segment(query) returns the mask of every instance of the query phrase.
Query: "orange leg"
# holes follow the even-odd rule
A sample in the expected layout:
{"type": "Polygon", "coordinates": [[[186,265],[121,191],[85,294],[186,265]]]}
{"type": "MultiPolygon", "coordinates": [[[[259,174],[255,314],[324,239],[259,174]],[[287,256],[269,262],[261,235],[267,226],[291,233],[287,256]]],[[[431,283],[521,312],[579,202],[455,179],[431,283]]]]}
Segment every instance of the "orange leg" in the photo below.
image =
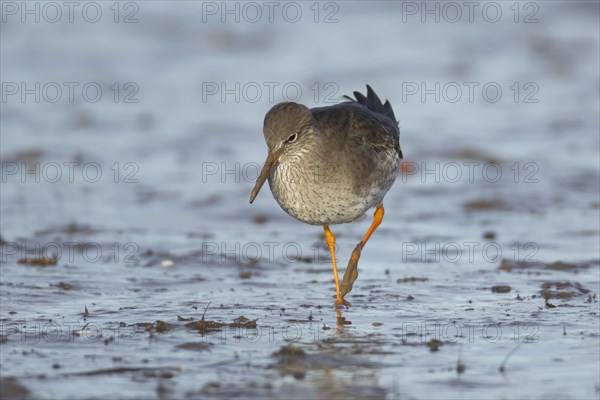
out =
{"type": "Polygon", "coordinates": [[[382,203],[375,208],[375,213],[373,216],[373,221],[371,225],[363,237],[359,244],[358,243],[352,252],[352,256],[347,264],[349,265],[358,263],[358,259],[360,258],[360,253],[367,243],[371,237],[371,236],[379,226],[383,220],[383,216],[384,212],[382,203]]]}
{"type": "MultiPolygon", "coordinates": [[[[384,215],[384,210],[383,205],[379,204],[376,208],[374,215],[374,219],[368,230],[353,251],[348,264],[349,269],[352,266],[356,267],[361,254],[362,249],[372,235],[382,222],[384,215]]],[[[335,252],[335,237],[326,224],[324,227],[326,242],[330,250],[335,283],[336,287],[336,304],[348,306],[349,304],[341,295],[335,252]]]]}
{"type": "Polygon", "coordinates": [[[364,246],[371,236],[379,226],[381,223],[383,219],[384,215],[384,209],[382,204],[381,204],[376,207],[376,210],[374,214],[374,219],[371,225],[366,233],[363,237],[361,241],[362,246],[365,247],[364,246]]]}
{"type": "Polygon", "coordinates": [[[373,221],[368,230],[363,237],[360,243],[358,243],[353,251],[350,259],[348,265],[349,266],[357,264],[364,246],[381,223],[383,219],[384,215],[384,208],[382,204],[379,204],[376,208],[373,221]]]}
{"type": "Polygon", "coordinates": [[[330,251],[334,277],[336,288],[336,302],[339,306],[339,304],[343,304],[343,300],[340,293],[340,286],[338,274],[337,265],[335,254],[335,237],[330,230],[328,225],[324,225],[324,229],[326,241],[330,251]]]}

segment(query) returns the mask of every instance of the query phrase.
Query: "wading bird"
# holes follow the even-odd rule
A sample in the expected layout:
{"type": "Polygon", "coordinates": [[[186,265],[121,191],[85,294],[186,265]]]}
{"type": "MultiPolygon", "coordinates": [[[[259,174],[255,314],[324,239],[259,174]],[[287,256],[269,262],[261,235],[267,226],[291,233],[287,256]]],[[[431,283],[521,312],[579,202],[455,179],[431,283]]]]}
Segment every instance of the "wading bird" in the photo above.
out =
{"type": "Polygon", "coordinates": [[[282,209],[295,218],[308,224],[323,226],[327,245],[330,251],[336,288],[336,304],[349,305],[343,298],[351,289],[358,275],[357,267],[362,249],[381,222],[384,215],[383,198],[394,183],[399,170],[402,153],[399,142],[399,127],[389,100],[383,104],[371,87],[367,84],[367,96],[354,91],[355,99],[344,95],[345,101],[332,106],[312,108],[293,102],[280,103],[271,108],[265,116],[263,132],[268,148],[268,155],[250,196],[250,204],[254,201],[267,178],[272,194],[282,209]],[[330,225],[352,222],[364,218],[366,211],[376,207],[372,224],[353,251],[341,287],[339,281],[335,253],[335,237],[330,229],[330,225]]]}

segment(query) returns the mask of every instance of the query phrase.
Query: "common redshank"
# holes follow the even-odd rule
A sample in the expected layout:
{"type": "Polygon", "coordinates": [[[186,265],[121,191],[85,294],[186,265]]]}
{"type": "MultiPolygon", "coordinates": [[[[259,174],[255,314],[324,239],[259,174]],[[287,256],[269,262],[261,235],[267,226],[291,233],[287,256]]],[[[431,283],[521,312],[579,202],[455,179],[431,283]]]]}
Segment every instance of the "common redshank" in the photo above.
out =
{"type": "Polygon", "coordinates": [[[268,156],[250,196],[251,204],[267,179],[274,198],[285,212],[304,223],[323,226],[327,245],[330,252],[336,290],[336,305],[349,305],[343,298],[351,289],[358,275],[357,267],[362,249],[381,222],[384,215],[383,198],[393,184],[398,174],[402,153],[399,142],[399,127],[391,105],[387,100],[383,104],[372,88],[367,84],[367,96],[355,91],[355,99],[344,95],[345,101],[332,106],[308,109],[305,105],[292,102],[280,103],[271,108],[265,117],[263,130],[268,149],[268,156]],[[368,230],[353,251],[341,285],[338,276],[335,252],[335,237],[328,226],[335,224],[347,223],[364,218],[366,211],[375,207],[374,218],[368,230]]]}

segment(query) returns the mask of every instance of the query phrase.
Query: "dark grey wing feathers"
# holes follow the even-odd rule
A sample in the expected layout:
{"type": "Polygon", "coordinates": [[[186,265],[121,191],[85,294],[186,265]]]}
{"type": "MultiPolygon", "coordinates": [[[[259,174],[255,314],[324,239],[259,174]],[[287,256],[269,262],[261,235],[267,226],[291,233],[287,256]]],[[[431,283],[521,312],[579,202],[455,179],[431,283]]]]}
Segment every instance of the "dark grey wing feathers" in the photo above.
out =
{"type": "Polygon", "coordinates": [[[396,119],[391,105],[388,99],[386,101],[383,106],[384,110],[384,113],[389,117],[398,125],[398,121],[396,119]]]}
{"type": "Polygon", "coordinates": [[[389,100],[382,104],[381,100],[375,92],[370,85],[366,85],[367,89],[367,96],[365,96],[361,93],[355,90],[353,93],[356,99],[354,99],[349,96],[342,96],[347,100],[361,104],[371,111],[380,114],[387,116],[394,124],[398,125],[395,115],[389,100]]]}
{"type": "Polygon", "coordinates": [[[386,100],[383,105],[379,97],[375,92],[370,85],[366,85],[367,89],[367,95],[365,96],[361,93],[357,91],[354,91],[355,100],[348,96],[344,97],[350,101],[361,105],[373,113],[380,122],[385,126],[387,131],[393,136],[394,145],[401,159],[403,157],[399,142],[399,123],[396,119],[395,115],[389,100],[386,100]]]}
{"type": "Polygon", "coordinates": [[[358,103],[364,104],[367,105],[369,104],[369,99],[359,92],[358,91],[354,91],[353,93],[358,103]]]}
{"type": "Polygon", "coordinates": [[[375,111],[379,113],[383,114],[385,113],[383,105],[379,97],[378,96],[370,86],[371,85],[367,85],[367,99],[369,103],[369,108],[371,108],[375,111]]]}
{"type": "MultiPolygon", "coordinates": [[[[332,106],[315,108],[311,109],[312,114],[319,123],[329,127],[328,132],[348,132],[350,138],[355,136],[361,140],[358,141],[366,144],[375,151],[392,147],[396,150],[401,159],[402,153],[399,142],[399,127],[389,100],[383,103],[373,89],[367,84],[367,96],[357,91],[354,92],[355,99],[349,96],[344,96],[345,102],[332,106]]],[[[348,143],[357,143],[354,138],[348,143]]]]}

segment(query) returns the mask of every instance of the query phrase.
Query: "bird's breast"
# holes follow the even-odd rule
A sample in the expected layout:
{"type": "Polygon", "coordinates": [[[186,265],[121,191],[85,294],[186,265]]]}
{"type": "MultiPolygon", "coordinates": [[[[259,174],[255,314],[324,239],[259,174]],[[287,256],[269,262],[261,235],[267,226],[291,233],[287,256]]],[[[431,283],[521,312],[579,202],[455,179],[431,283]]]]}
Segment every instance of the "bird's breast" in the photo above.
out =
{"type": "Polygon", "coordinates": [[[273,169],[269,177],[269,185],[276,200],[282,209],[295,218],[306,223],[316,225],[325,225],[351,222],[362,217],[368,209],[380,203],[394,180],[395,176],[380,181],[371,179],[363,183],[363,187],[357,187],[356,172],[346,164],[335,162],[322,157],[312,157],[300,154],[283,160],[273,169]]]}

